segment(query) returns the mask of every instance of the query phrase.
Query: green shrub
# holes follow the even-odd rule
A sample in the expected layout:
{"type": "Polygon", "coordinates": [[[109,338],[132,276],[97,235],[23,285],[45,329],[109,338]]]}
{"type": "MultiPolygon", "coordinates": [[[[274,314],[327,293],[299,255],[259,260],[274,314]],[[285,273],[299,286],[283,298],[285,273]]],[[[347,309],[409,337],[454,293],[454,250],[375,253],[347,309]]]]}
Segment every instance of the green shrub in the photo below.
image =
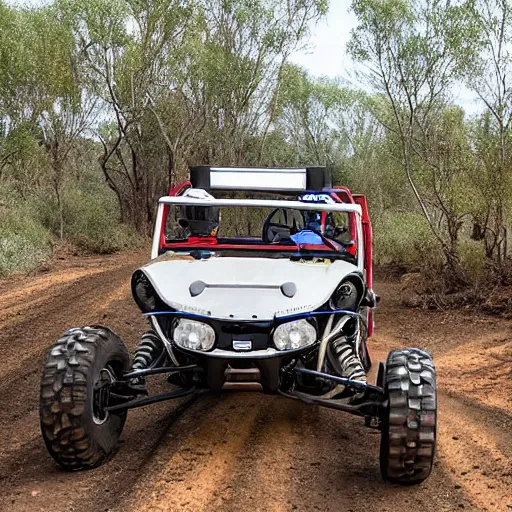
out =
{"type": "Polygon", "coordinates": [[[30,272],[51,257],[51,237],[49,233],[27,208],[9,208],[0,206],[0,277],[19,272],[30,272]]]}
{"type": "Polygon", "coordinates": [[[464,238],[460,240],[458,248],[458,256],[460,261],[461,267],[471,282],[475,283],[482,280],[484,278],[486,269],[486,262],[485,249],[482,242],[473,240],[468,238],[464,238]]]}
{"type": "MultiPolygon", "coordinates": [[[[141,241],[134,231],[120,222],[118,207],[115,199],[109,191],[93,192],[73,188],[64,192],[62,197],[63,211],[63,236],[85,251],[100,254],[107,254],[139,246],[141,241]]],[[[40,196],[35,202],[36,211],[42,223],[56,236],[60,236],[60,217],[58,205],[54,196],[40,196]]]]}
{"type": "Polygon", "coordinates": [[[427,258],[431,262],[436,262],[442,259],[439,247],[436,242],[425,219],[421,214],[405,212],[387,212],[375,221],[373,226],[374,240],[374,254],[375,262],[379,264],[397,264],[411,266],[423,264],[427,258]]]}

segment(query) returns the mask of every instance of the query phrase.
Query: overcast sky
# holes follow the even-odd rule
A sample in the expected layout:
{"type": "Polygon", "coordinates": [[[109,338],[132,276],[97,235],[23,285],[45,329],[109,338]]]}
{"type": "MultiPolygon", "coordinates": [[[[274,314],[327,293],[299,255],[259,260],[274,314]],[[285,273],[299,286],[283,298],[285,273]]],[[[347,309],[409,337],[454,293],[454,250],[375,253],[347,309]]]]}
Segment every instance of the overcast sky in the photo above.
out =
{"type": "Polygon", "coordinates": [[[315,76],[327,75],[332,77],[346,75],[346,70],[351,67],[351,62],[345,51],[345,47],[350,37],[350,31],[357,25],[355,16],[349,12],[350,0],[331,0],[328,16],[320,22],[311,26],[310,48],[296,53],[291,60],[307,69],[315,76]]]}

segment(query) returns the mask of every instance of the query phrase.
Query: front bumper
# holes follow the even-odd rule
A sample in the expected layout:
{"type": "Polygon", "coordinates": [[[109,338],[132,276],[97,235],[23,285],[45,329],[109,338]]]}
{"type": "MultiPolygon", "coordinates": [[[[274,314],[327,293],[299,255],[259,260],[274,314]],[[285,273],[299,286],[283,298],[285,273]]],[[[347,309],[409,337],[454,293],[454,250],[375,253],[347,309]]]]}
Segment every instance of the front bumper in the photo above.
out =
{"type": "Polygon", "coordinates": [[[274,348],[240,352],[230,350],[216,349],[208,352],[188,350],[174,345],[175,352],[194,357],[198,364],[205,369],[208,388],[215,392],[221,390],[226,380],[226,371],[229,367],[242,368],[257,368],[260,373],[260,383],[266,393],[277,393],[280,383],[280,372],[282,365],[300,353],[317,350],[318,343],[314,344],[297,350],[279,351],[274,348]]]}
{"type": "Polygon", "coordinates": [[[199,358],[206,358],[230,360],[255,360],[275,358],[280,359],[293,356],[303,352],[311,350],[318,346],[318,341],[313,344],[294,350],[286,350],[280,351],[274,348],[270,347],[266,349],[258,350],[248,350],[244,351],[226,350],[217,348],[210,351],[202,351],[186,349],[173,344],[174,350],[188,355],[192,355],[199,358]]]}

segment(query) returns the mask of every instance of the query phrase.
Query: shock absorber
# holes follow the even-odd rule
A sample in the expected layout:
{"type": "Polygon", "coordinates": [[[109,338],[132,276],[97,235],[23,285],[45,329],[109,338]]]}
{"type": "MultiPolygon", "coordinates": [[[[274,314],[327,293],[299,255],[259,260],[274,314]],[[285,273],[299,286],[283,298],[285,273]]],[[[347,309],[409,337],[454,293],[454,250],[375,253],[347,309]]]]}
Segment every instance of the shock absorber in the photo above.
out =
{"type": "Polygon", "coordinates": [[[334,363],[340,372],[341,376],[360,381],[366,382],[366,373],[358,356],[354,343],[351,343],[347,337],[341,336],[331,342],[331,350],[329,351],[331,362],[334,363]]]}
{"type": "MultiPolygon", "coordinates": [[[[164,349],[160,340],[154,331],[150,330],[143,335],[136,351],[132,365],[132,370],[141,370],[149,368],[158,364],[164,356],[164,349]]],[[[144,376],[137,376],[129,380],[126,384],[126,390],[136,395],[140,394],[147,395],[146,381],[144,376]]]]}
{"type": "Polygon", "coordinates": [[[164,348],[160,340],[153,330],[149,330],[143,335],[136,351],[132,365],[132,369],[137,370],[149,368],[154,363],[158,360],[163,353],[164,348]]]}

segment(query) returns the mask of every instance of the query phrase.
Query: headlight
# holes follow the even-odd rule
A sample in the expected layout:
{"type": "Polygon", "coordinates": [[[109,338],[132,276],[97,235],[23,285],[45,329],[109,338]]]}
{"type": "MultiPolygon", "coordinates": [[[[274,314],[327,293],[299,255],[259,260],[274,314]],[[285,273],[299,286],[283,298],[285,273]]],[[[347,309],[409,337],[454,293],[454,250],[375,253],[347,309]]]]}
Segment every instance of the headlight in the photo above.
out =
{"type": "Polygon", "coordinates": [[[317,334],[315,328],[305,319],[299,320],[279,325],[275,330],[273,338],[275,346],[279,350],[285,350],[298,349],[313,344],[317,338],[317,334]]]}
{"type": "Polygon", "coordinates": [[[173,340],[177,345],[187,349],[207,351],[211,349],[215,342],[215,333],[212,327],[204,323],[183,318],[180,318],[173,331],[173,340]]]}

